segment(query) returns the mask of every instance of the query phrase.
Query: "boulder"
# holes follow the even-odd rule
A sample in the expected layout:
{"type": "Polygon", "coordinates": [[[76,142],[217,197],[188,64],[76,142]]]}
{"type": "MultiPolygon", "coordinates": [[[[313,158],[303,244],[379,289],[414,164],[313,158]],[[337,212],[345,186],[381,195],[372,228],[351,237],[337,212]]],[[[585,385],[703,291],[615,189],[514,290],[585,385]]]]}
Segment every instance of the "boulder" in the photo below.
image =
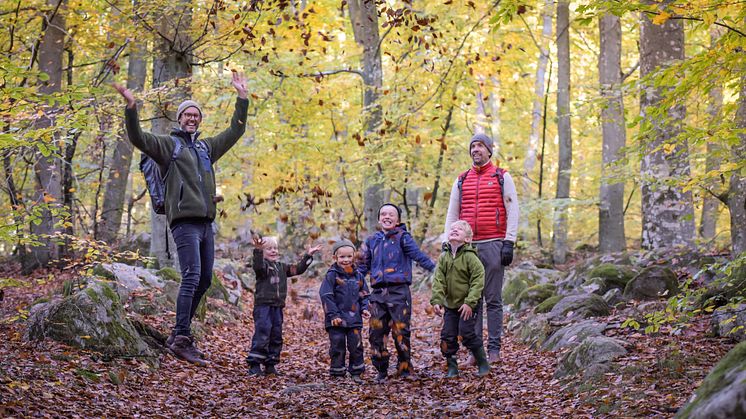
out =
{"type": "Polygon", "coordinates": [[[515,304],[520,293],[529,287],[529,285],[526,280],[519,277],[515,277],[507,281],[503,286],[503,293],[502,291],[503,303],[506,305],[511,305],[515,304]]]}
{"type": "Polygon", "coordinates": [[[603,323],[592,320],[585,320],[578,323],[570,324],[559,329],[555,332],[546,340],[542,346],[542,350],[554,351],[558,351],[565,348],[570,348],[578,345],[588,337],[595,336],[602,336],[603,331],[607,328],[607,323],[603,323]]]}
{"type": "Polygon", "coordinates": [[[581,373],[584,379],[589,379],[600,375],[608,371],[611,367],[611,361],[627,353],[622,341],[612,338],[604,336],[590,336],[585,339],[577,346],[572,351],[566,352],[559,362],[557,369],[554,375],[555,378],[561,378],[581,373]]]}
{"type": "Polygon", "coordinates": [[[613,288],[604,293],[602,297],[607,303],[608,305],[613,307],[620,303],[624,302],[623,294],[622,290],[617,288],[613,288]]]}
{"type": "Polygon", "coordinates": [[[626,299],[645,300],[658,299],[663,297],[667,298],[679,292],[677,275],[669,268],[659,265],[653,265],[644,269],[627,284],[624,291],[624,296],[626,299]]]}
{"type": "Polygon", "coordinates": [[[529,307],[536,306],[554,295],[556,291],[556,286],[552,284],[536,284],[538,285],[531,286],[522,291],[517,298],[516,305],[519,310],[529,307]]]}
{"type": "Polygon", "coordinates": [[[552,329],[546,315],[539,315],[535,316],[531,316],[521,323],[518,329],[518,336],[520,341],[534,349],[538,349],[544,342],[551,333],[552,329]]]}
{"type": "Polygon", "coordinates": [[[592,294],[578,294],[567,296],[558,301],[548,315],[552,318],[562,317],[585,318],[601,316],[605,316],[610,314],[610,308],[600,295],[592,294]]]}
{"type": "Polygon", "coordinates": [[[712,314],[712,329],[714,334],[718,336],[726,336],[737,342],[743,342],[746,338],[746,304],[743,303],[736,306],[726,306],[716,309],[712,314]]]}
{"type": "Polygon", "coordinates": [[[94,272],[99,276],[112,280],[116,288],[115,289],[120,296],[122,300],[126,300],[131,292],[141,290],[147,288],[162,288],[164,285],[164,280],[145,268],[118,263],[106,263],[100,265],[94,272]]]}
{"type": "Polygon", "coordinates": [[[588,279],[584,282],[584,286],[594,287],[591,291],[601,295],[614,288],[620,289],[624,289],[629,281],[637,274],[630,267],[617,265],[609,263],[603,263],[589,270],[586,275],[588,279]]]}
{"type": "Polygon", "coordinates": [[[746,417],[746,342],[741,342],[732,349],[713,369],[704,380],[687,404],[676,413],[676,418],[741,418],[746,417]]]}
{"type": "Polygon", "coordinates": [[[126,316],[118,295],[110,285],[101,281],[91,280],[85,288],[69,296],[34,306],[27,322],[26,338],[30,340],[41,340],[48,338],[79,348],[98,351],[111,356],[124,356],[155,357],[155,353],[140,336],[133,325],[126,316]]]}
{"type": "Polygon", "coordinates": [[[564,296],[558,295],[553,295],[545,300],[539,304],[534,308],[534,313],[538,314],[545,313],[549,313],[553,308],[560,300],[564,298],[564,296]]]}

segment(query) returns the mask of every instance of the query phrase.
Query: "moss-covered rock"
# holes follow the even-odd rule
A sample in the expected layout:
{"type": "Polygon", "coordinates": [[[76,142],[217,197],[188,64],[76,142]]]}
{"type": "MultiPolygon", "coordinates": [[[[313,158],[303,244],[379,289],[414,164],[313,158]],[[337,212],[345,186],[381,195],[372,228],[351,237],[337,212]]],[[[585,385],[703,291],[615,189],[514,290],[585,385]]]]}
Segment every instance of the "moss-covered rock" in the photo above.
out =
{"type": "Polygon", "coordinates": [[[717,308],[712,314],[712,329],[715,335],[720,336],[726,336],[737,342],[741,342],[746,340],[746,304],[740,304],[734,307],[730,306],[717,308]]]}
{"type": "Polygon", "coordinates": [[[603,263],[589,270],[586,275],[588,279],[584,285],[589,285],[593,284],[598,285],[598,289],[593,291],[601,296],[611,289],[617,288],[623,290],[627,284],[636,274],[634,270],[627,266],[611,264],[612,263],[603,263]]]}
{"type": "Polygon", "coordinates": [[[522,291],[518,296],[516,300],[516,305],[519,310],[534,306],[541,303],[555,294],[556,290],[556,286],[552,284],[539,284],[537,285],[531,286],[522,291]]]}
{"type": "Polygon", "coordinates": [[[227,302],[229,301],[229,293],[228,291],[220,279],[216,274],[213,274],[210,287],[207,292],[206,295],[211,298],[215,298],[223,300],[227,302]]]}
{"type": "Polygon", "coordinates": [[[529,287],[529,285],[524,279],[518,278],[514,278],[504,284],[502,295],[504,304],[508,304],[513,305],[517,302],[518,297],[523,291],[529,287]]]}
{"type": "Polygon", "coordinates": [[[592,320],[586,320],[576,323],[570,324],[559,329],[555,332],[546,340],[542,346],[542,350],[555,351],[559,351],[566,348],[570,348],[578,345],[590,336],[601,336],[603,332],[607,327],[607,323],[603,323],[592,320]]]}
{"type": "Polygon", "coordinates": [[[565,297],[560,295],[555,295],[546,299],[534,308],[534,313],[539,314],[545,313],[549,313],[553,308],[560,300],[565,297]]]}
{"type": "Polygon", "coordinates": [[[610,308],[600,295],[592,294],[579,294],[567,296],[558,301],[549,313],[550,317],[563,317],[585,318],[610,315],[610,308]]]}
{"type": "Polygon", "coordinates": [[[94,266],[93,271],[93,275],[102,278],[109,280],[113,280],[116,278],[115,277],[114,273],[103,264],[98,264],[94,266]]]}
{"type": "Polygon", "coordinates": [[[667,298],[679,292],[678,280],[677,276],[670,268],[659,265],[653,265],[644,269],[627,284],[624,291],[624,295],[625,299],[644,300],[657,299],[662,297],[667,298]]]}
{"type": "Polygon", "coordinates": [[[167,281],[181,282],[181,275],[177,270],[172,267],[164,267],[157,271],[156,275],[167,281]]]}
{"type": "Polygon", "coordinates": [[[35,306],[27,322],[26,338],[36,340],[50,338],[79,348],[95,350],[114,356],[155,356],[155,354],[141,338],[133,326],[126,317],[118,295],[108,284],[98,281],[90,281],[85,289],[70,296],[35,306]]]}
{"type": "Polygon", "coordinates": [[[555,372],[555,378],[561,378],[580,373],[587,379],[598,376],[611,369],[611,361],[627,353],[622,341],[604,336],[591,336],[583,340],[581,344],[565,354],[560,361],[555,372]]]}
{"type": "Polygon", "coordinates": [[[521,324],[518,332],[518,336],[521,342],[529,346],[533,349],[538,349],[552,332],[552,327],[550,326],[546,315],[530,316],[526,321],[521,324]]]}
{"type": "Polygon", "coordinates": [[[742,342],[734,347],[713,369],[704,380],[690,401],[676,414],[676,418],[741,418],[746,417],[746,342],[742,342]]]}

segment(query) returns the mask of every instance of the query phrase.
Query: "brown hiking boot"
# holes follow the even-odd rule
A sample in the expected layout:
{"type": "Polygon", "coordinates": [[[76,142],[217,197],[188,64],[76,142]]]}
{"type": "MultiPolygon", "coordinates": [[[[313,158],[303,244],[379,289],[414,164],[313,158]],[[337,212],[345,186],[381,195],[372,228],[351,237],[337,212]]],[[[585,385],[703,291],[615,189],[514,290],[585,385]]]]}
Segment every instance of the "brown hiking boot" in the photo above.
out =
{"type": "MultiPolygon", "coordinates": [[[[189,337],[196,352],[201,359],[207,359],[207,358],[206,354],[196,347],[194,338],[193,336],[189,336],[189,337]]],[[[175,335],[171,334],[168,338],[166,342],[166,347],[169,348],[173,343],[175,335]]]]}
{"type": "Polygon", "coordinates": [[[208,366],[207,362],[200,358],[194,346],[190,337],[179,335],[174,337],[173,341],[169,348],[174,355],[191,363],[200,366],[208,366]]]}

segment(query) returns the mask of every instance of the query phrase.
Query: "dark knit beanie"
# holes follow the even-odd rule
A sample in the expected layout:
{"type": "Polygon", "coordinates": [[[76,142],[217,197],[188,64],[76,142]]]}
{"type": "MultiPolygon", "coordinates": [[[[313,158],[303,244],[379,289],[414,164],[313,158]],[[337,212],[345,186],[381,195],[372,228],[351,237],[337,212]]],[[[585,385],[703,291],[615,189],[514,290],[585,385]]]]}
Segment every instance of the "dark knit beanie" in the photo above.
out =
{"type": "Polygon", "coordinates": [[[186,100],[181,103],[178,107],[176,117],[177,122],[179,120],[182,113],[188,108],[193,107],[195,108],[199,111],[201,119],[203,116],[202,111],[200,106],[196,101],[190,100],[186,100]]]}
{"type": "Polygon", "coordinates": [[[469,148],[469,152],[471,152],[472,144],[477,141],[483,143],[489,151],[491,157],[493,153],[493,144],[494,144],[492,139],[486,135],[481,133],[478,133],[473,136],[470,141],[469,148]]]}
{"type": "Polygon", "coordinates": [[[402,217],[402,212],[400,208],[396,205],[392,203],[385,203],[379,208],[378,212],[378,216],[380,219],[380,215],[381,209],[382,209],[387,206],[390,206],[396,209],[399,221],[401,221],[402,217]]]}
{"type": "Polygon", "coordinates": [[[340,239],[333,244],[332,249],[332,255],[336,255],[337,250],[338,250],[343,247],[350,247],[354,250],[355,250],[355,246],[350,240],[346,239],[340,239]]]}

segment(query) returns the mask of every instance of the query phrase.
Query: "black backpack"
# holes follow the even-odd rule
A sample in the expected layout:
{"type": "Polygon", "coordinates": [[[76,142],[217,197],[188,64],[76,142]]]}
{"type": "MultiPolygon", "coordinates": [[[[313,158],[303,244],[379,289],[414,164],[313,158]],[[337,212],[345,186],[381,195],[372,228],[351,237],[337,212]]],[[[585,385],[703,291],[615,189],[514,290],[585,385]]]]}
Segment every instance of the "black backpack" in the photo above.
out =
{"type": "MultiPolygon", "coordinates": [[[[152,159],[143,153],[141,159],[139,167],[144,176],[149,194],[150,194],[152,207],[156,214],[165,214],[165,179],[167,172],[162,174],[158,164],[152,159]]],[[[209,149],[203,141],[194,141],[194,148],[196,149],[202,164],[210,164],[209,149]]],[[[172,136],[175,146],[169,164],[175,161],[184,147],[180,139],[172,136]]],[[[209,165],[207,170],[210,170],[209,165]]]]}

